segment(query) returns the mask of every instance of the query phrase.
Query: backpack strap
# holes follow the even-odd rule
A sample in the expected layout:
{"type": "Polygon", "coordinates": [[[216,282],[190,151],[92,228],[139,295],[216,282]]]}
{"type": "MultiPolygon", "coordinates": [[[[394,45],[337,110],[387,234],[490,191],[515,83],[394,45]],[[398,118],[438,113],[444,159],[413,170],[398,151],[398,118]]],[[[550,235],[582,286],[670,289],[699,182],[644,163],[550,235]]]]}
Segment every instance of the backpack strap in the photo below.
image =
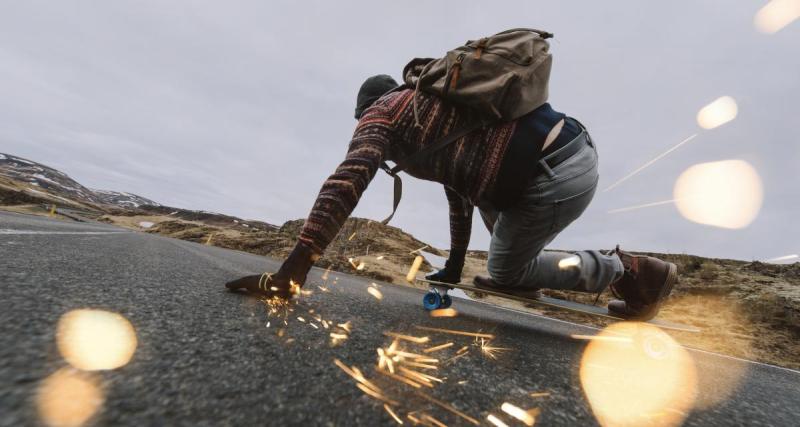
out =
{"type": "Polygon", "coordinates": [[[394,179],[394,186],[393,209],[392,213],[385,219],[381,223],[385,225],[393,218],[402,196],[402,182],[398,174],[405,169],[411,164],[429,155],[481,127],[484,123],[476,122],[449,134],[409,156],[396,162],[395,167],[390,167],[386,162],[382,162],[380,167],[394,179]]]}

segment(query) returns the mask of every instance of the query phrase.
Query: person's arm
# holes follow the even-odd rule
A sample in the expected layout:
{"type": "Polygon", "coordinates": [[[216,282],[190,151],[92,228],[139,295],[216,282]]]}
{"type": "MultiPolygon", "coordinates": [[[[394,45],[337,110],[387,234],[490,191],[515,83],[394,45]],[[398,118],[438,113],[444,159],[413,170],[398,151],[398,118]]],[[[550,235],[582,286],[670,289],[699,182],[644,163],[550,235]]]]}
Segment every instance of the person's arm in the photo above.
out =
{"type": "Polygon", "coordinates": [[[226,285],[229,289],[246,289],[252,292],[274,294],[284,297],[291,295],[290,281],[301,287],[311,267],[340,230],[343,224],[357,204],[361,196],[376,173],[383,159],[391,138],[392,124],[389,118],[379,106],[374,106],[366,111],[358,123],[344,160],[323,184],[315,202],[300,234],[297,244],[278,272],[272,275],[257,275],[244,277],[226,285]]]}
{"type": "Polygon", "coordinates": [[[471,237],[472,221],[474,207],[471,203],[449,187],[445,186],[445,194],[447,198],[449,207],[450,237],[450,253],[444,269],[425,277],[430,280],[455,283],[460,281],[465,259],[467,248],[471,237]]]}

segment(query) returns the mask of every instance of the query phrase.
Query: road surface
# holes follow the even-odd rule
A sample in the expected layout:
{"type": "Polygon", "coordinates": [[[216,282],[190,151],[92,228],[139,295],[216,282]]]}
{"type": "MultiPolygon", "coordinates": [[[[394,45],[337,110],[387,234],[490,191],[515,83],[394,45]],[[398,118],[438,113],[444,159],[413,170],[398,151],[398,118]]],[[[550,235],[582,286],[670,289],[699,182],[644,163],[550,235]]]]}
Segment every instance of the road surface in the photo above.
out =
{"type": "MultiPolygon", "coordinates": [[[[268,317],[264,305],[253,298],[225,291],[223,284],[233,278],[277,268],[278,262],[258,256],[91,223],[77,223],[0,212],[0,426],[37,425],[44,417],[37,395],[46,377],[67,366],[57,347],[55,329],[60,317],[70,310],[84,308],[102,309],[121,314],[135,326],[138,345],[131,361],[121,368],[94,374],[102,384],[104,402],[89,422],[96,425],[391,425],[395,422],[377,401],[365,395],[346,374],[332,363],[334,359],[359,367],[369,377],[375,377],[376,348],[391,343],[384,331],[430,336],[437,342],[454,341],[450,354],[462,346],[470,346],[467,354],[438,371],[446,380],[425,392],[486,425],[487,414],[495,414],[511,425],[522,425],[502,413],[499,406],[508,400],[526,408],[539,407],[538,425],[597,425],[578,376],[582,353],[588,342],[570,336],[597,334],[595,329],[471,301],[456,301],[457,318],[433,318],[421,309],[422,290],[380,283],[381,301],[368,292],[369,280],[332,272],[326,293],[317,288],[323,272],[314,268],[308,279],[312,295],[303,296],[285,326],[279,317],[268,317]],[[469,337],[419,331],[418,325],[495,334],[493,345],[509,348],[494,360],[482,354],[469,337]],[[350,337],[335,346],[319,321],[312,327],[314,315],[335,323],[350,321],[350,337]],[[547,393],[541,397],[530,397],[531,392],[547,393]]],[[[698,372],[699,397],[722,402],[700,405],[688,413],[686,425],[797,425],[800,413],[800,376],[799,372],[697,351],[690,351],[698,372]]],[[[431,404],[419,404],[420,409],[449,425],[470,425],[466,419],[431,404]]],[[[399,386],[393,396],[408,406],[419,397],[399,386]]]]}

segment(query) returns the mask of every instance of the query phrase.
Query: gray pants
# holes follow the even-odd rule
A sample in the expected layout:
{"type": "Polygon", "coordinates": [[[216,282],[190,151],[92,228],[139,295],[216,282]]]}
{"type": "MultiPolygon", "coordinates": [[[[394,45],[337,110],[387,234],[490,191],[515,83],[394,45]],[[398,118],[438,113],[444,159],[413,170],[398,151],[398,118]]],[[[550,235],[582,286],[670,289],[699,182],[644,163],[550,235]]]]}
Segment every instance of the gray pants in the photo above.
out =
{"type": "Polygon", "coordinates": [[[577,251],[580,262],[575,265],[575,254],[543,250],[559,233],[582,214],[594,196],[598,180],[598,155],[594,144],[584,138],[579,137],[582,148],[574,154],[551,169],[543,161],[559,152],[551,153],[539,162],[546,173],[539,173],[531,182],[517,204],[510,208],[499,212],[487,203],[481,203],[480,214],[491,234],[488,262],[488,271],[498,287],[522,289],[543,288],[598,292],[623,275],[623,265],[617,255],[606,255],[594,250],[577,251]],[[560,268],[560,260],[565,260],[560,268]]]}

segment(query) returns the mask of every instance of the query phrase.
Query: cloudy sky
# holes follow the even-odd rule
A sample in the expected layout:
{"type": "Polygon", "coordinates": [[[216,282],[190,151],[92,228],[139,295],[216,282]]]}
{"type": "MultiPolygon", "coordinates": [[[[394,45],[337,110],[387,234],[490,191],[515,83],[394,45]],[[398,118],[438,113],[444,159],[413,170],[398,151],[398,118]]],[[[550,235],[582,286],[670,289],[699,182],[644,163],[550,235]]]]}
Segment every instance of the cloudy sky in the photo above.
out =
{"type": "MultiPolygon", "coordinates": [[[[800,252],[800,178],[800,139],[797,127],[800,105],[800,21],[770,36],[754,29],[753,16],[767,1],[524,1],[516,2],[426,1],[387,2],[369,1],[140,1],[136,2],[23,1],[0,3],[0,150],[56,167],[89,187],[133,192],[167,205],[216,211],[278,224],[306,216],[322,183],[342,159],[354,127],[353,110],[358,87],[366,76],[385,72],[398,78],[403,65],[414,56],[437,56],[469,39],[514,27],[533,27],[555,32],[550,103],[586,123],[598,145],[601,175],[598,193],[586,213],[551,244],[552,248],[607,249],[618,243],[631,250],[665,251],[744,259],[766,259],[800,252]],[[764,201],[758,216],[747,228],[732,230],[694,223],[681,216],[673,203],[615,214],[608,210],[671,199],[676,178],[693,164],[729,159],[746,160],[757,170],[764,184],[764,201]],[[699,129],[695,117],[700,108],[723,95],[736,99],[739,110],[737,119],[711,131],[699,129]],[[611,191],[599,191],[695,132],[699,136],[611,191]]],[[[406,178],[404,199],[392,223],[439,247],[448,247],[447,205],[440,185],[406,178]]],[[[390,178],[379,172],[353,214],[380,220],[391,210],[390,178]]],[[[486,250],[489,238],[476,216],[471,247],[486,250]]]]}

